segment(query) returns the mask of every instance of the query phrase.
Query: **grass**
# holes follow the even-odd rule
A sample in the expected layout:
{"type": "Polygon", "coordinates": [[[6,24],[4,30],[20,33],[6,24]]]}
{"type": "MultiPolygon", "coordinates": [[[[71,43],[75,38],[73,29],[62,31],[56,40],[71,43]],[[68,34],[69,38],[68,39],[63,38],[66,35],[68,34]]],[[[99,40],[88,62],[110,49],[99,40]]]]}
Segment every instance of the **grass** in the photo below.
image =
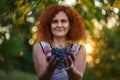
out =
{"type": "Polygon", "coordinates": [[[16,70],[9,72],[8,76],[5,72],[6,71],[0,70],[0,80],[38,80],[36,75],[34,74],[27,73],[20,71],[16,71],[16,70]]]}

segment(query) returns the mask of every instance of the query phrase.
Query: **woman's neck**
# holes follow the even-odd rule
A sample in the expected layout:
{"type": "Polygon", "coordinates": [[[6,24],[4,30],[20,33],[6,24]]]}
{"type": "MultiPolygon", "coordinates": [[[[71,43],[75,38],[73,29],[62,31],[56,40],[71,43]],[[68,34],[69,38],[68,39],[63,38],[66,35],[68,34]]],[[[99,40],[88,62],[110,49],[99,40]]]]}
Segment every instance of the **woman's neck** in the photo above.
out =
{"type": "Polygon", "coordinates": [[[65,38],[54,38],[52,44],[54,47],[66,47],[67,43],[65,38]]]}

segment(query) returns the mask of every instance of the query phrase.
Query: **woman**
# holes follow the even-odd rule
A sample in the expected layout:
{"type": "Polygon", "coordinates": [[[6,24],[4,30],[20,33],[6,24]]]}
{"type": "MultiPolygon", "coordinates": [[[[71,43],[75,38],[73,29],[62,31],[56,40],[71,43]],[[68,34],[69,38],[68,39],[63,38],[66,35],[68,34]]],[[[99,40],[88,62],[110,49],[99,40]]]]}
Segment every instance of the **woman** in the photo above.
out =
{"type": "Polygon", "coordinates": [[[81,80],[83,76],[85,70],[86,62],[86,52],[85,47],[80,44],[74,43],[80,41],[81,39],[85,37],[85,30],[83,22],[81,17],[77,11],[71,7],[66,5],[52,5],[45,10],[40,17],[40,23],[38,27],[38,33],[39,43],[36,43],[33,48],[33,60],[35,67],[35,69],[39,77],[39,80],[81,80]],[[64,66],[67,68],[60,69],[56,68],[60,65],[60,60],[54,55],[52,55],[52,52],[51,52],[53,48],[59,47],[62,46],[62,48],[67,48],[72,50],[73,52],[74,50],[74,56],[69,56],[64,57],[64,66]],[[48,57],[52,57],[49,59],[48,61],[48,57]]]}

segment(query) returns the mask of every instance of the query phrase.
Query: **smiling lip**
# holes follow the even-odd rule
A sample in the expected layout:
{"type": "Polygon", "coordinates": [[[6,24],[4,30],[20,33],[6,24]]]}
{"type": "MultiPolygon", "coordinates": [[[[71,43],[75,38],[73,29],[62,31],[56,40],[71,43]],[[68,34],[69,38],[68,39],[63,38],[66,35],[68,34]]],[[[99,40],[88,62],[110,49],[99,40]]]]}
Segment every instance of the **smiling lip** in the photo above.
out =
{"type": "Polygon", "coordinates": [[[57,30],[55,31],[61,32],[64,30],[57,30]]]}
{"type": "Polygon", "coordinates": [[[56,29],[56,31],[60,31],[59,32],[63,31],[63,29],[56,29]]]}

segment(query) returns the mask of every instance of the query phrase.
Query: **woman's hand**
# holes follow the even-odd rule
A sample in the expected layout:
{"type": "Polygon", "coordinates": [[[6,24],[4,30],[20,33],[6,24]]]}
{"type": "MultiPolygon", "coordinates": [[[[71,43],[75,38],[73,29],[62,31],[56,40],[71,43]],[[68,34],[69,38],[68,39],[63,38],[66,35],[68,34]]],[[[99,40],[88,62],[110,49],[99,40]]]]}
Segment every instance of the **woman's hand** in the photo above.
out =
{"type": "Polygon", "coordinates": [[[75,60],[75,55],[71,56],[69,54],[66,58],[65,56],[64,63],[66,67],[71,67],[73,63],[75,60]]]}
{"type": "Polygon", "coordinates": [[[50,61],[49,61],[47,66],[44,72],[39,76],[39,80],[50,80],[54,72],[54,71],[59,64],[59,60],[54,56],[53,55],[50,59],[50,61]]]}
{"type": "Polygon", "coordinates": [[[60,63],[60,62],[57,57],[53,55],[50,59],[50,61],[48,63],[48,67],[47,67],[49,71],[54,71],[56,68],[60,63]]]}

